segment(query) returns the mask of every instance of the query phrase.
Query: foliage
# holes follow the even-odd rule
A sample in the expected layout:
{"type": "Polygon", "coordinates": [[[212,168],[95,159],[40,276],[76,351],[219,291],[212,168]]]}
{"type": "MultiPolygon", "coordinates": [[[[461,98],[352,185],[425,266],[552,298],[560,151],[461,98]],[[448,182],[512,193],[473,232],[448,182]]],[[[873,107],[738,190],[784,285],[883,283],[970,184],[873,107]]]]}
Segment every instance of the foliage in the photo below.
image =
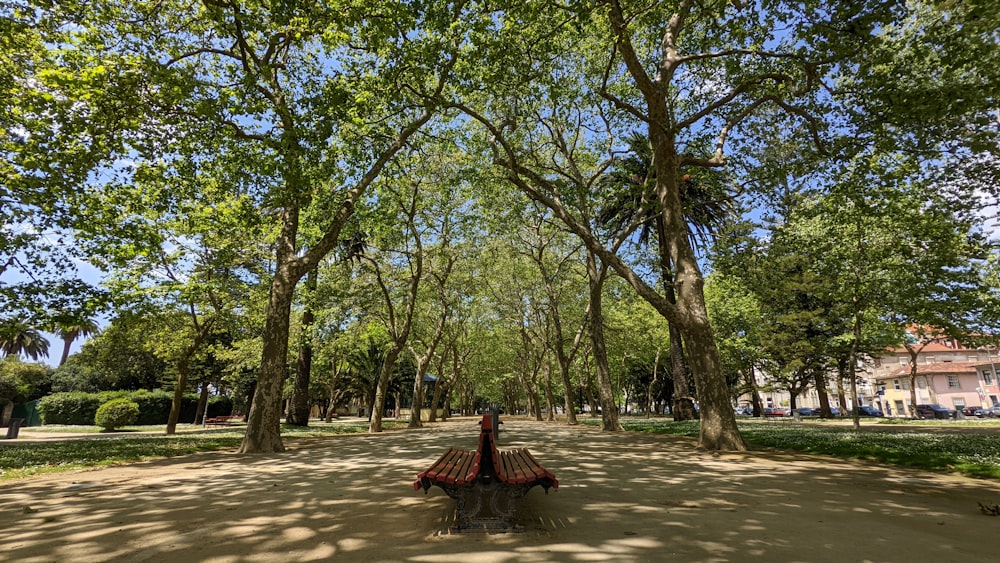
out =
{"type": "Polygon", "coordinates": [[[44,356],[48,357],[48,350],[49,342],[41,333],[39,329],[21,320],[8,318],[9,319],[0,319],[0,351],[6,357],[24,355],[34,360],[44,356]]]}
{"type": "Polygon", "coordinates": [[[156,315],[145,316],[122,312],[98,335],[84,344],[79,353],[73,356],[74,369],[80,372],[87,380],[96,383],[99,390],[130,390],[159,388],[166,373],[165,363],[155,354],[151,340],[152,333],[159,325],[156,315]]]}
{"type": "Polygon", "coordinates": [[[135,423],[139,414],[139,405],[132,401],[126,398],[117,398],[109,401],[101,405],[95,413],[94,424],[101,427],[106,431],[111,431],[135,423]]]}
{"type": "Polygon", "coordinates": [[[54,393],[42,398],[38,406],[44,424],[73,424],[88,425],[92,424],[97,410],[107,397],[102,402],[101,395],[79,392],[54,393]]]}
{"type": "MultiPolygon", "coordinates": [[[[172,393],[162,390],[140,390],[132,392],[118,391],[92,393],[78,392],[69,392],[55,393],[42,398],[39,407],[43,417],[44,424],[87,425],[93,423],[94,417],[99,406],[111,399],[124,398],[137,404],[139,411],[135,423],[143,425],[166,423],[171,409],[172,393]]],[[[211,396],[208,402],[208,416],[217,416],[230,415],[233,410],[233,401],[227,396],[211,396]]],[[[190,423],[194,421],[199,396],[187,393],[183,398],[180,414],[181,421],[190,423]]]]}
{"type": "Polygon", "coordinates": [[[50,382],[49,376],[50,372],[49,368],[40,363],[28,363],[22,362],[15,356],[9,356],[0,361],[0,400],[7,399],[17,403],[33,400],[42,396],[47,393],[50,382]]]}

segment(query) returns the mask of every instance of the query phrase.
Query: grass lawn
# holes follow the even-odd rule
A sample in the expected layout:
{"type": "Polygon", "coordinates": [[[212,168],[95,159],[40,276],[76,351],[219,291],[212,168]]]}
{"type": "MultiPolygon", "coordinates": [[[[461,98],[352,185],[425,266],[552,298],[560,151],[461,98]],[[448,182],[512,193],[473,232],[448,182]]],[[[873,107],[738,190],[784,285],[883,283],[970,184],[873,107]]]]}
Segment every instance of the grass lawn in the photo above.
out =
{"type": "MultiPolygon", "coordinates": [[[[909,421],[903,423],[867,424],[860,433],[842,424],[815,422],[803,424],[783,421],[744,420],[739,421],[741,433],[753,448],[775,448],[869,460],[936,471],[949,471],[982,478],[1000,479],[1000,434],[976,433],[973,428],[998,427],[974,421],[941,423],[909,421]]],[[[197,452],[234,449],[242,442],[243,426],[236,425],[229,429],[187,430],[171,436],[151,432],[163,432],[164,426],[127,427],[120,433],[101,435],[99,427],[57,426],[32,427],[34,432],[53,432],[94,433],[96,438],[23,443],[9,442],[0,446],[0,481],[17,479],[30,475],[135,462],[153,458],[178,456],[197,452]]],[[[367,431],[368,425],[365,421],[324,423],[315,421],[307,428],[283,426],[282,435],[285,440],[367,431]]],[[[634,419],[625,417],[621,421],[626,430],[689,436],[698,436],[698,421],[676,422],[665,419],[634,419]]],[[[404,422],[384,422],[386,430],[405,427],[404,422]]],[[[584,424],[599,424],[595,419],[583,419],[584,424]]]]}
{"type": "MultiPolygon", "coordinates": [[[[987,427],[981,422],[898,422],[874,425],[867,423],[862,432],[841,424],[776,422],[771,421],[739,420],[739,428],[744,438],[753,448],[773,448],[831,455],[844,458],[872,460],[889,464],[939,471],[956,472],[970,476],[996,479],[1000,478],[1000,433],[977,433],[968,429],[987,427]]],[[[698,421],[675,422],[663,419],[635,419],[623,418],[622,423],[626,430],[697,437],[698,421]]],[[[589,424],[599,424],[596,420],[583,420],[589,424]]]]}
{"type": "MultiPolygon", "coordinates": [[[[241,444],[244,430],[243,425],[235,425],[230,429],[185,430],[172,436],[161,434],[144,434],[140,432],[164,432],[165,426],[129,426],[116,433],[101,435],[101,428],[96,426],[53,426],[31,427],[34,432],[71,433],[94,433],[96,438],[37,442],[8,442],[0,445],[0,481],[12,480],[31,475],[130,463],[154,458],[178,456],[198,452],[235,449],[241,444]]],[[[366,432],[368,428],[367,421],[327,423],[313,421],[309,427],[282,426],[283,439],[366,432]]],[[[383,422],[383,429],[405,428],[406,422],[383,422]]]]}

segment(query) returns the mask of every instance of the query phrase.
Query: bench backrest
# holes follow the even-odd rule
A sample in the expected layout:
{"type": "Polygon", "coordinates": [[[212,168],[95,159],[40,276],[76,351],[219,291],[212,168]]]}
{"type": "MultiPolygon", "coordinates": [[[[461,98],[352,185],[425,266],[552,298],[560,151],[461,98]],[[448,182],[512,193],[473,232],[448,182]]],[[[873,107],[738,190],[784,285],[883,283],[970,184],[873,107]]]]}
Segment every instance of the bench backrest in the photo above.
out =
{"type": "Polygon", "coordinates": [[[493,476],[499,475],[499,454],[493,436],[493,417],[489,414],[484,414],[481,423],[481,428],[478,452],[481,457],[480,462],[483,470],[490,471],[493,476]]]}

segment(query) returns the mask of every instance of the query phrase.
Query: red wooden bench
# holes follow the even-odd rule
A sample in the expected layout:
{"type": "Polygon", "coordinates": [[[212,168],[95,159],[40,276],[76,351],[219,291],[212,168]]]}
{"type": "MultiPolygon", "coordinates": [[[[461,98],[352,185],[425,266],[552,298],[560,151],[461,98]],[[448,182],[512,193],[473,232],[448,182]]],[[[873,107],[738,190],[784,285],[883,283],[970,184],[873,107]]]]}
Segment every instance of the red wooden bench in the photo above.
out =
{"type": "Polygon", "coordinates": [[[241,419],[243,415],[227,415],[223,416],[213,417],[208,417],[203,419],[203,425],[229,425],[231,421],[241,419]]]}
{"type": "Polygon", "coordinates": [[[506,531],[514,528],[513,523],[517,501],[535,486],[542,486],[546,493],[550,488],[558,490],[558,480],[536,460],[526,448],[502,451],[497,449],[494,438],[492,417],[488,414],[483,417],[478,448],[474,452],[450,447],[431,467],[415,476],[414,490],[424,489],[425,495],[432,486],[438,486],[457,502],[458,530],[506,531]]]}

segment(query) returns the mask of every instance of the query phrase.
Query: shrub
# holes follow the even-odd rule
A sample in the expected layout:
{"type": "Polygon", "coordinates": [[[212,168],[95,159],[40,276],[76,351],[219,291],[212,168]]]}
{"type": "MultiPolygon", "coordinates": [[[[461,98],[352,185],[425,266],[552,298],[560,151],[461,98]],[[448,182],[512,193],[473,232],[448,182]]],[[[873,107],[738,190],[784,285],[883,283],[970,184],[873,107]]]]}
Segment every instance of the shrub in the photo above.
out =
{"type": "Polygon", "coordinates": [[[139,406],[134,402],[125,398],[113,399],[101,405],[97,410],[94,419],[94,424],[103,428],[108,431],[135,423],[139,414],[139,406]]]}
{"type": "Polygon", "coordinates": [[[92,425],[97,410],[103,401],[95,394],[79,392],[66,392],[64,393],[56,393],[42,398],[39,404],[39,409],[42,415],[44,424],[87,425],[92,425]]]}
{"type": "MultiPolygon", "coordinates": [[[[98,408],[112,399],[125,398],[137,404],[139,409],[138,419],[132,424],[143,425],[155,425],[167,423],[173,397],[172,393],[162,390],[139,390],[137,391],[114,391],[95,393],[71,392],[53,394],[43,398],[39,406],[45,424],[92,425],[98,408]]],[[[179,423],[193,423],[199,396],[192,394],[185,394],[182,402],[179,423]]],[[[233,408],[231,398],[214,396],[209,399],[209,416],[220,416],[230,414],[233,408]]]]}

